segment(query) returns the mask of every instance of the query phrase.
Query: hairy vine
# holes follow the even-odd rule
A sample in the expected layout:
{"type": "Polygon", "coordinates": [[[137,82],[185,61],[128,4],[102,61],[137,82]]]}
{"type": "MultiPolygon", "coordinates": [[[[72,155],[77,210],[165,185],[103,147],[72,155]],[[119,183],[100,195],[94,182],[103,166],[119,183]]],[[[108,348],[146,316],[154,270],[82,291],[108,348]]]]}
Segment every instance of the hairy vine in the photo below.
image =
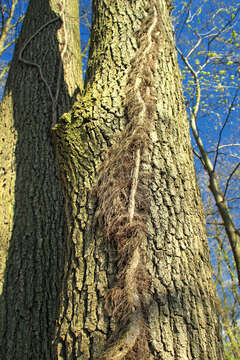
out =
{"type": "Polygon", "coordinates": [[[154,115],[156,104],[156,99],[154,85],[154,74],[158,56],[160,27],[158,0],[147,10],[147,15],[136,37],[138,48],[131,64],[126,89],[126,96],[125,105],[128,124],[121,134],[117,144],[110,148],[100,169],[96,189],[98,200],[98,209],[96,214],[99,224],[102,228],[105,238],[116,252],[116,261],[118,273],[114,286],[110,289],[106,299],[106,308],[119,325],[111,336],[109,343],[99,358],[103,360],[128,359],[138,359],[147,358],[148,346],[148,339],[146,321],[146,296],[149,286],[149,278],[144,261],[143,245],[147,237],[147,225],[149,210],[148,180],[149,176],[144,169],[144,163],[150,154],[152,146],[150,134],[154,126],[154,115]]]}

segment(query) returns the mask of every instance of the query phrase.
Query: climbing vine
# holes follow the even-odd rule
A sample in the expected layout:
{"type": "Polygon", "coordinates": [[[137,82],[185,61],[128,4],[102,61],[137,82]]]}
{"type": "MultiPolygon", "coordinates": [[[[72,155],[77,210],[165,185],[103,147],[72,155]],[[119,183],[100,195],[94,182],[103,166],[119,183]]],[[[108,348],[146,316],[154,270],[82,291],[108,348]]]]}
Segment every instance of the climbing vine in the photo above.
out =
{"type": "Polygon", "coordinates": [[[110,316],[115,317],[116,324],[120,324],[111,336],[109,343],[100,358],[105,360],[126,358],[131,359],[142,358],[143,351],[146,357],[148,350],[148,337],[146,323],[147,303],[146,296],[149,286],[149,277],[144,264],[144,256],[142,245],[147,237],[147,226],[149,210],[148,195],[148,179],[152,176],[144,171],[144,163],[151,153],[152,146],[150,134],[154,127],[154,115],[156,104],[156,100],[154,84],[154,73],[158,57],[160,26],[159,16],[161,16],[157,0],[146,10],[147,14],[142,24],[141,29],[136,35],[138,48],[131,64],[126,89],[125,109],[128,123],[116,145],[110,148],[100,169],[97,183],[95,188],[98,199],[98,208],[96,216],[106,239],[116,251],[116,261],[118,272],[115,284],[110,290],[106,298],[106,307],[110,316]]]}

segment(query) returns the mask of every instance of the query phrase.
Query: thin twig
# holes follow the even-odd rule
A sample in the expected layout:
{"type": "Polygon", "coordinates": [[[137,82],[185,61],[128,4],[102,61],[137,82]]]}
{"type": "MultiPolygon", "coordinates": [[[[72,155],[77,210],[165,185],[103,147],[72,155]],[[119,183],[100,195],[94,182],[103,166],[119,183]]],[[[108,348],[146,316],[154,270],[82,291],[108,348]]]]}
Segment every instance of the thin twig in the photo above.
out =
{"type": "Polygon", "coordinates": [[[223,131],[230,117],[231,112],[234,105],[234,103],[239,91],[239,87],[236,91],[232,101],[228,110],[228,113],[223,125],[219,133],[217,146],[216,151],[214,162],[213,169],[215,171],[217,161],[219,150],[219,148],[223,131]]]}
{"type": "Polygon", "coordinates": [[[230,181],[232,177],[239,167],[240,165],[240,161],[234,168],[233,170],[228,177],[225,188],[224,193],[224,197],[225,197],[230,181]]]}

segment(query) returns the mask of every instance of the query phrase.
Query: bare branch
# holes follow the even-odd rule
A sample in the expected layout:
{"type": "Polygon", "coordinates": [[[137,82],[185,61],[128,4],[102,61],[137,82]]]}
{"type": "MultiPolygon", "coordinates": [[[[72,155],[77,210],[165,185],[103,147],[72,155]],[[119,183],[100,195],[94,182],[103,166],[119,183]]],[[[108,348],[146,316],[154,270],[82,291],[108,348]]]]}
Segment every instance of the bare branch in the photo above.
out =
{"type": "Polygon", "coordinates": [[[219,148],[223,131],[230,117],[230,115],[239,91],[239,87],[236,91],[229,108],[228,111],[227,116],[219,133],[218,141],[216,151],[214,162],[213,170],[215,170],[218,156],[219,150],[219,148]]]}
{"type": "Polygon", "coordinates": [[[203,165],[208,174],[209,178],[209,187],[215,199],[216,205],[222,218],[229,241],[231,246],[235,261],[237,270],[239,284],[240,286],[240,245],[238,232],[232,219],[227,202],[217,180],[213,165],[205,149],[197,128],[197,123],[196,121],[200,106],[201,92],[200,82],[198,76],[198,72],[194,71],[188,60],[179,49],[177,49],[182,59],[192,75],[195,83],[196,91],[196,97],[193,110],[191,113],[190,123],[193,134],[201,155],[203,165]]]}
{"type": "Polygon", "coordinates": [[[85,56],[90,45],[90,39],[89,39],[87,44],[84,49],[82,53],[82,56],[85,56]]]}
{"type": "MultiPolygon", "coordinates": [[[[223,145],[220,145],[218,148],[220,149],[228,147],[239,146],[240,146],[240,144],[227,144],[223,145]]],[[[215,149],[214,151],[216,151],[215,149]]]]}
{"type": "Polygon", "coordinates": [[[2,31],[0,39],[0,54],[2,54],[4,50],[4,46],[7,36],[9,33],[11,25],[11,23],[14,17],[16,4],[17,4],[18,0],[13,0],[12,5],[10,8],[9,16],[6,21],[3,28],[2,27],[2,31]]]}
{"type": "Polygon", "coordinates": [[[2,48],[2,53],[5,51],[15,43],[17,39],[15,38],[10,42],[9,42],[6,46],[2,48]]]}
{"type": "Polygon", "coordinates": [[[240,165],[240,161],[234,168],[230,174],[229,174],[226,184],[224,192],[224,197],[225,197],[228,187],[232,177],[239,167],[240,165]]]}
{"type": "MultiPolygon", "coordinates": [[[[189,17],[191,4],[192,4],[192,0],[189,0],[189,2],[187,6],[186,5],[187,12],[186,10],[186,15],[185,20],[184,20],[178,35],[177,38],[178,39],[180,37],[185,25],[187,22],[189,17]]],[[[185,14],[185,11],[184,12],[185,14]]],[[[176,35],[176,32],[175,33],[176,35]]]]}
{"type": "Polygon", "coordinates": [[[24,15],[20,16],[20,18],[15,22],[17,23],[12,24],[9,29],[11,31],[12,30],[22,22],[25,16],[24,15]]]}
{"type": "Polygon", "coordinates": [[[8,71],[9,69],[9,63],[8,65],[1,69],[0,78],[0,82],[2,80],[8,71]]]}
{"type": "Polygon", "coordinates": [[[201,43],[203,39],[201,38],[199,38],[199,40],[197,42],[192,48],[189,52],[186,57],[187,60],[197,48],[201,43]]]}

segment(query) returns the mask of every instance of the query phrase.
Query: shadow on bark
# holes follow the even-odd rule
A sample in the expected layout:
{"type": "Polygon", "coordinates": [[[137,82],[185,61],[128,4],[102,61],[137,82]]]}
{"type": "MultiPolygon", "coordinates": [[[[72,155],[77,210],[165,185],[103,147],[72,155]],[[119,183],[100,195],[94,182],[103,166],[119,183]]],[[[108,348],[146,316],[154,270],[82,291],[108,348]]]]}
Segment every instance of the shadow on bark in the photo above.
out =
{"type": "MultiPolygon", "coordinates": [[[[52,19],[56,18],[56,14],[49,8],[48,0],[42,2],[32,1],[29,6],[20,37],[16,46],[14,56],[5,91],[5,98],[11,93],[12,102],[13,126],[12,131],[16,133],[15,161],[16,167],[15,198],[13,227],[8,252],[4,277],[4,285],[1,303],[2,324],[1,359],[54,359],[58,357],[52,347],[56,324],[59,317],[60,300],[68,258],[67,245],[65,241],[65,221],[63,197],[52,141],[51,131],[52,119],[52,104],[46,84],[42,81],[38,67],[19,61],[19,54],[24,44],[32,35],[36,33],[23,52],[23,58],[40,66],[43,74],[53,94],[55,95],[60,59],[57,31],[62,24],[61,20],[54,21],[37,33],[38,29],[52,19]]],[[[62,75],[60,85],[56,114],[58,118],[70,109],[76,98],[78,90],[70,97],[62,75]]]]}

